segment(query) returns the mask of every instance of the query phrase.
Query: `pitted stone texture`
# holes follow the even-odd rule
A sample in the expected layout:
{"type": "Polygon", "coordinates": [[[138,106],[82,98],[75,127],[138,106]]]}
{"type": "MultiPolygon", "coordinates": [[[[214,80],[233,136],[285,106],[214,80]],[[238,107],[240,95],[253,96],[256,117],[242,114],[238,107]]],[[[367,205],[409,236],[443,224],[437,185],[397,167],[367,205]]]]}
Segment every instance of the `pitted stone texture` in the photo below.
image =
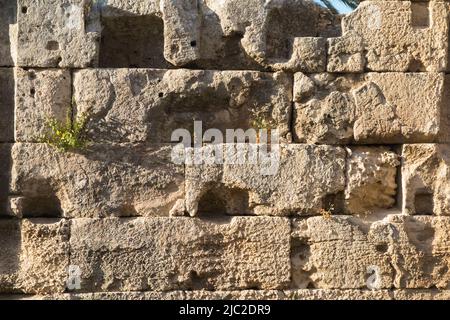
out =
{"type": "Polygon", "coordinates": [[[0,68],[0,143],[5,142],[10,142],[14,141],[14,68],[0,68]]]}
{"type": "Polygon", "coordinates": [[[203,221],[187,218],[149,218],[123,219],[111,218],[94,220],[90,219],[76,219],[72,221],[71,232],[71,263],[80,266],[82,272],[81,285],[83,291],[144,291],[149,290],[164,291],[180,289],[227,290],[252,288],[265,289],[281,289],[288,285],[290,277],[289,248],[290,221],[282,218],[254,218],[236,217],[226,221],[203,221]]]}
{"type": "Polygon", "coordinates": [[[278,129],[281,137],[288,141],[290,140],[289,124],[292,98],[291,89],[292,85],[288,75],[281,73],[272,74],[248,71],[196,71],[183,69],[175,70],[133,69],[99,69],[77,71],[74,76],[74,96],[79,112],[88,112],[91,116],[90,128],[92,137],[95,141],[171,143],[171,135],[177,129],[186,129],[193,133],[194,120],[202,121],[203,130],[214,128],[218,129],[225,135],[226,129],[247,129],[255,126],[255,120],[265,119],[278,129]]]}
{"type": "Polygon", "coordinates": [[[64,220],[33,219],[29,220],[0,220],[0,257],[0,292],[7,293],[47,294],[64,293],[67,277],[67,269],[69,265],[69,231],[68,222],[64,220]]]}
{"type": "Polygon", "coordinates": [[[363,53],[364,49],[362,38],[357,34],[349,31],[346,35],[339,38],[332,38],[328,39],[328,58],[327,71],[330,72],[345,73],[343,72],[352,73],[360,73],[364,71],[365,63],[365,58],[363,53]]]}
{"type": "Polygon", "coordinates": [[[403,145],[402,160],[403,210],[405,214],[430,215],[450,215],[450,145],[439,144],[403,145]]]}
{"type": "Polygon", "coordinates": [[[0,63],[0,67],[14,66],[15,62],[15,55],[17,42],[17,32],[16,15],[17,17],[16,8],[17,4],[15,0],[0,0],[0,63]]]}
{"type": "Polygon", "coordinates": [[[60,70],[54,69],[40,70],[16,68],[16,84],[15,101],[16,109],[15,113],[16,121],[16,141],[21,142],[36,142],[49,131],[48,121],[51,117],[65,123],[68,116],[71,116],[72,91],[71,86],[71,73],[67,70],[60,70]]]}
{"type": "Polygon", "coordinates": [[[14,144],[12,152],[13,165],[11,183],[11,191],[22,198],[23,217],[46,216],[87,217],[154,215],[168,215],[172,207],[184,196],[184,167],[173,164],[170,157],[171,147],[167,145],[135,146],[127,144],[107,145],[92,144],[83,154],[75,153],[63,153],[45,144],[14,144]]]}
{"type": "Polygon", "coordinates": [[[370,73],[359,75],[335,75],[328,73],[309,75],[295,74],[294,95],[295,99],[294,138],[297,142],[334,144],[346,144],[350,143],[367,144],[380,144],[434,142],[440,139],[445,129],[445,124],[441,123],[446,114],[444,110],[448,107],[443,99],[444,83],[444,75],[437,73],[370,73]]]}
{"type": "MultiPolygon", "coordinates": [[[[416,3],[408,1],[363,1],[356,10],[344,17],[342,22],[343,36],[334,40],[335,44],[342,41],[346,44],[350,33],[361,38],[366,60],[366,68],[372,71],[423,71],[434,72],[445,71],[447,64],[448,34],[448,12],[447,3],[443,1],[432,1],[428,3],[416,3]]],[[[330,69],[337,71],[335,57],[345,58],[348,53],[348,47],[343,45],[341,49],[333,52],[330,69]]],[[[339,69],[343,72],[362,71],[351,68],[351,64],[345,65],[339,69]]],[[[353,47],[358,42],[352,42],[353,47]]]]}
{"type": "MultiPolygon", "coordinates": [[[[272,145],[272,150],[267,154],[266,146],[246,145],[221,145],[225,159],[224,164],[192,163],[188,163],[186,170],[186,209],[191,216],[208,213],[246,214],[265,215],[316,214],[320,213],[322,209],[327,210],[332,203],[332,198],[344,190],[345,182],[345,152],[342,148],[327,146],[301,145],[272,145]],[[254,154],[262,157],[255,161],[254,154]]],[[[208,146],[200,149],[205,155],[210,155],[215,147],[208,146]]]]}
{"type": "Polygon", "coordinates": [[[436,287],[442,289],[448,288],[450,278],[447,271],[450,263],[450,254],[448,229],[450,225],[450,220],[446,217],[431,217],[423,216],[413,217],[401,215],[390,215],[384,219],[370,224],[358,218],[342,216],[329,219],[321,217],[315,217],[304,220],[300,220],[294,223],[292,256],[293,276],[294,283],[298,288],[312,287],[320,289],[357,289],[366,288],[372,285],[379,289],[402,288],[431,288],[436,287]]]}
{"type": "Polygon", "coordinates": [[[397,168],[400,164],[398,155],[385,147],[354,147],[352,148],[347,148],[346,185],[345,195],[346,203],[346,211],[352,214],[365,215],[374,213],[382,209],[390,209],[395,205],[396,201],[397,182],[396,184],[397,168]]]}
{"type": "Polygon", "coordinates": [[[59,67],[80,68],[96,65],[98,60],[98,46],[100,39],[100,26],[95,8],[95,3],[91,0],[44,0],[39,2],[32,0],[18,0],[18,41],[17,64],[22,67],[59,67]]]}

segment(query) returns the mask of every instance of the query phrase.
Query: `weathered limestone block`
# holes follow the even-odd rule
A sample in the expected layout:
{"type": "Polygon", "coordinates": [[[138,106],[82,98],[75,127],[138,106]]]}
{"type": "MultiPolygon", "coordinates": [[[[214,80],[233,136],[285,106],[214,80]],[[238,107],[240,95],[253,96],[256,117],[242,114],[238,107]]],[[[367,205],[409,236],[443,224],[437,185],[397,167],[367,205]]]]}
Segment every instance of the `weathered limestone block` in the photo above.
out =
{"type": "Polygon", "coordinates": [[[194,120],[202,121],[203,130],[214,128],[218,129],[225,135],[226,129],[248,129],[256,126],[258,121],[265,119],[273,127],[278,129],[281,138],[290,141],[290,115],[292,96],[291,89],[292,85],[288,75],[281,73],[272,74],[248,71],[214,71],[135,69],[93,69],[77,71],[74,75],[74,95],[79,113],[85,112],[91,114],[90,129],[94,141],[171,143],[171,135],[177,129],[186,129],[193,133],[194,120]]]}
{"type": "Polygon", "coordinates": [[[200,149],[204,155],[205,163],[188,163],[186,170],[186,210],[192,217],[199,213],[213,213],[271,215],[310,214],[316,214],[334,205],[334,197],[343,191],[345,186],[345,151],[340,147],[305,145],[272,145],[272,150],[267,154],[265,146],[247,145],[225,145],[204,147],[200,149]],[[215,148],[223,148],[224,160],[223,164],[210,164],[208,156],[212,154],[215,148]],[[259,158],[252,158],[257,153],[259,158]]]}
{"type": "Polygon", "coordinates": [[[17,32],[16,15],[17,17],[16,8],[17,5],[15,0],[0,0],[0,63],[0,67],[10,66],[14,66],[16,49],[17,43],[17,32]]]}
{"type": "Polygon", "coordinates": [[[98,47],[100,39],[100,26],[95,2],[91,0],[44,0],[39,2],[32,0],[18,0],[18,43],[17,62],[20,67],[62,67],[79,68],[96,65],[98,60],[98,47]]]}
{"type": "Polygon", "coordinates": [[[443,99],[444,83],[444,75],[437,73],[374,73],[347,75],[333,75],[328,73],[310,75],[296,74],[294,88],[295,105],[294,124],[294,139],[298,142],[336,144],[356,143],[361,144],[380,144],[433,142],[439,140],[447,127],[441,122],[446,114],[447,102],[443,99]]]}
{"type": "Polygon", "coordinates": [[[67,269],[69,265],[69,228],[67,220],[30,219],[32,220],[0,220],[0,292],[7,293],[50,294],[61,293],[65,292],[66,281],[68,276],[67,269]]]}
{"type": "Polygon", "coordinates": [[[334,45],[331,49],[331,55],[329,71],[352,72],[364,70],[356,68],[357,64],[349,63],[342,63],[335,61],[351,59],[360,60],[355,50],[358,44],[357,37],[361,39],[363,45],[360,52],[365,52],[366,68],[372,71],[427,71],[431,72],[440,71],[445,71],[447,63],[448,37],[448,16],[447,3],[443,1],[418,2],[402,1],[363,1],[356,10],[344,17],[342,23],[343,37],[330,41],[334,45]],[[345,46],[349,41],[349,36],[354,39],[349,47],[345,46]],[[342,45],[335,45],[342,42],[342,45]]]}
{"type": "Polygon", "coordinates": [[[10,142],[14,141],[14,68],[0,68],[0,142],[10,142]]]}
{"type": "Polygon", "coordinates": [[[358,218],[341,216],[328,219],[321,217],[314,217],[294,222],[292,260],[293,284],[300,288],[312,287],[320,289],[360,289],[364,288],[389,289],[393,287],[402,289],[413,288],[432,288],[447,289],[450,282],[450,277],[447,271],[450,263],[449,233],[450,221],[448,217],[433,217],[421,216],[415,217],[400,215],[390,215],[384,219],[370,224],[358,218]]]}
{"type": "Polygon", "coordinates": [[[37,141],[49,131],[48,118],[54,118],[61,122],[65,122],[67,117],[71,115],[71,96],[72,92],[71,85],[71,76],[68,70],[49,69],[43,70],[25,69],[17,68],[15,70],[16,83],[15,98],[15,116],[16,127],[15,131],[16,141],[21,142],[28,142],[37,141]]]}
{"type": "Polygon", "coordinates": [[[328,58],[327,71],[330,72],[345,73],[343,72],[352,73],[359,73],[364,71],[365,63],[365,58],[363,53],[364,49],[363,41],[359,35],[352,32],[348,32],[344,36],[337,38],[332,38],[328,39],[328,58]]]}
{"type": "Polygon", "coordinates": [[[450,145],[438,144],[416,144],[403,146],[402,157],[402,180],[403,212],[407,214],[426,215],[450,215],[450,145]]]}
{"type": "Polygon", "coordinates": [[[71,264],[80,266],[81,272],[81,290],[85,292],[102,291],[144,291],[148,290],[165,291],[178,289],[189,290],[201,289],[206,290],[226,290],[256,288],[261,289],[281,289],[286,287],[290,280],[289,243],[290,221],[282,218],[254,218],[236,217],[226,221],[205,221],[187,218],[139,218],[78,219],[72,220],[70,245],[71,249],[71,264]]]}
{"type": "Polygon", "coordinates": [[[352,148],[347,148],[346,183],[345,195],[346,205],[346,211],[350,213],[364,215],[371,214],[381,209],[391,209],[395,204],[396,200],[397,182],[396,184],[397,168],[400,164],[397,154],[384,147],[354,147],[352,148]]]}
{"type": "Polygon", "coordinates": [[[183,166],[173,164],[170,157],[171,147],[167,145],[134,145],[124,144],[108,145],[92,144],[84,153],[63,153],[45,144],[18,144],[13,145],[12,153],[13,165],[11,181],[11,191],[17,196],[22,197],[20,204],[23,212],[15,214],[27,217],[46,216],[83,217],[168,215],[173,206],[184,196],[184,173],[183,166]]]}

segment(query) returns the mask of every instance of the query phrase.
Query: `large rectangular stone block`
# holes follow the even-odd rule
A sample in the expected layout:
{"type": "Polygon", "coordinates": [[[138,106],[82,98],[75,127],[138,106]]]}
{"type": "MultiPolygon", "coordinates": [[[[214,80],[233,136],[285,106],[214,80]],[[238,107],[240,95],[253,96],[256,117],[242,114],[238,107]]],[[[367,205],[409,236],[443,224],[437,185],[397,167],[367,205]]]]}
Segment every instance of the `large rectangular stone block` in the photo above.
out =
{"type": "Polygon", "coordinates": [[[69,262],[69,229],[68,222],[64,220],[35,219],[27,220],[2,220],[0,222],[0,292],[5,293],[50,294],[61,293],[65,291],[69,262]]]}
{"type": "Polygon", "coordinates": [[[237,144],[226,144],[219,146],[207,146],[200,150],[204,155],[205,162],[188,162],[186,169],[186,210],[191,215],[220,212],[230,214],[282,215],[319,214],[323,210],[328,210],[343,191],[345,187],[345,164],[346,154],[343,148],[328,146],[300,145],[272,145],[272,150],[267,152],[264,146],[237,144]],[[210,160],[215,148],[220,148],[224,156],[222,164],[211,164],[210,160]],[[252,157],[257,154],[257,159],[252,157]]]}
{"type": "Polygon", "coordinates": [[[402,152],[402,196],[403,212],[406,214],[419,215],[450,215],[450,145],[440,144],[416,144],[412,145],[404,145],[402,152]]]}
{"type": "Polygon", "coordinates": [[[449,104],[444,98],[444,75],[439,73],[369,73],[361,75],[334,75],[329,73],[317,74],[307,76],[298,72],[295,76],[294,95],[295,104],[294,127],[294,139],[298,142],[334,144],[346,144],[350,143],[365,144],[383,144],[406,143],[435,142],[445,138],[448,127],[444,122],[447,115],[449,104]]]}
{"type": "Polygon", "coordinates": [[[86,217],[153,215],[163,216],[168,215],[172,208],[178,204],[178,200],[182,201],[184,193],[184,166],[173,164],[170,159],[171,147],[167,145],[132,145],[128,144],[106,145],[93,144],[85,151],[78,153],[65,153],[45,144],[26,144],[18,143],[12,147],[12,166],[11,191],[19,198],[16,199],[17,215],[26,217],[45,216],[86,217]]]}
{"type": "Polygon", "coordinates": [[[79,266],[81,273],[81,291],[87,292],[102,291],[166,291],[178,289],[191,290],[266,289],[283,289],[290,283],[289,241],[290,221],[283,218],[254,218],[236,217],[229,220],[208,221],[186,218],[142,218],[73,219],[71,227],[71,264],[79,266]]]}
{"type": "Polygon", "coordinates": [[[89,0],[44,0],[40,1],[28,0],[18,0],[18,41],[17,64],[22,67],[61,67],[80,68],[96,65],[98,60],[98,47],[100,40],[100,26],[98,18],[98,12],[95,1],[89,0]]]}
{"type": "Polygon", "coordinates": [[[0,68],[0,142],[14,142],[14,68],[0,68]]]}
{"type": "Polygon", "coordinates": [[[381,72],[387,71],[414,72],[424,71],[433,72],[445,71],[447,64],[448,40],[448,4],[444,1],[417,2],[405,1],[363,1],[356,10],[344,17],[342,23],[342,37],[330,40],[328,64],[328,72],[364,72],[364,65],[366,70],[381,72]]]}
{"type": "Polygon", "coordinates": [[[50,132],[50,128],[48,122],[51,117],[65,124],[67,116],[71,117],[71,95],[72,91],[71,86],[71,75],[69,70],[48,69],[44,70],[34,69],[27,69],[15,68],[15,75],[16,80],[15,91],[15,137],[17,142],[37,142],[43,136],[50,132]]]}
{"type": "Polygon", "coordinates": [[[292,268],[294,285],[300,288],[334,289],[403,289],[414,288],[421,289],[432,288],[447,289],[450,282],[448,270],[450,262],[449,233],[450,221],[449,217],[441,217],[390,215],[373,223],[357,218],[345,216],[336,216],[329,219],[321,217],[314,217],[294,222],[293,233],[292,268]]]}
{"type": "Polygon", "coordinates": [[[93,138],[97,141],[171,143],[171,135],[177,129],[187,129],[193,134],[194,120],[202,121],[203,130],[214,128],[218,129],[225,135],[226,129],[246,129],[254,127],[258,130],[261,122],[272,128],[277,128],[281,137],[286,140],[290,140],[289,127],[292,96],[291,90],[292,85],[288,75],[281,73],[272,74],[248,71],[204,71],[180,69],[176,70],[132,69],[96,69],[76,71],[74,75],[74,94],[78,113],[87,113],[91,115],[90,127],[93,138]]]}
{"type": "Polygon", "coordinates": [[[15,59],[15,55],[17,43],[17,26],[16,22],[17,10],[17,2],[14,0],[0,0],[0,63],[0,67],[7,67],[14,66],[15,59]]]}

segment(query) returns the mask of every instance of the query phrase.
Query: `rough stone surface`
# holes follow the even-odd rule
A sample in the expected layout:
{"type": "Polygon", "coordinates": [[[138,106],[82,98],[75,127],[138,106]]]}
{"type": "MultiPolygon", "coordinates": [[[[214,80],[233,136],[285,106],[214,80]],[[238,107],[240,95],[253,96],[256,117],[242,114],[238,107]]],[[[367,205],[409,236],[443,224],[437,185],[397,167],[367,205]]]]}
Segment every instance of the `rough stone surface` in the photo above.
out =
{"type": "MultiPolygon", "coordinates": [[[[254,153],[262,154],[266,149],[262,146],[256,150],[245,146],[241,148],[231,145],[223,145],[226,162],[222,165],[204,163],[190,164],[186,167],[186,211],[193,216],[199,213],[220,212],[232,214],[280,215],[299,214],[314,214],[326,209],[332,204],[334,196],[343,190],[345,186],[345,152],[342,148],[327,146],[299,145],[283,145],[267,154],[273,160],[241,163],[234,160],[241,154],[247,155],[249,160],[254,153]]],[[[204,158],[208,159],[208,146],[203,149],[204,158]]]]}
{"type": "Polygon", "coordinates": [[[395,199],[397,188],[396,178],[397,174],[397,168],[400,164],[398,155],[384,147],[355,147],[347,149],[348,153],[346,171],[346,188],[345,193],[346,205],[346,209],[349,213],[363,215],[371,214],[380,209],[391,209],[395,204],[397,199],[395,199]]]}
{"type": "Polygon", "coordinates": [[[98,18],[94,19],[91,15],[96,15],[94,2],[90,0],[45,0],[37,2],[33,0],[18,0],[18,13],[17,17],[18,29],[17,65],[24,67],[63,67],[79,68],[96,65],[98,58],[98,47],[100,39],[98,18]]]}
{"type": "Polygon", "coordinates": [[[11,144],[0,144],[0,216],[7,214],[7,202],[9,190],[10,171],[12,163],[11,158],[11,144]]]}
{"type": "Polygon", "coordinates": [[[358,60],[356,50],[359,40],[355,39],[351,42],[351,46],[347,45],[349,37],[359,37],[362,42],[362,47],[366,60],[366,68],[371,71],[409,71],[413,72],[424,71],[445,71],[447,64],[448,36],[448,12],[447,3],[443,1],[435,1],[419,3],[407,1],[363,1],[357,9],[343,18],[342,27],[343,37],[333,40],[334,44],[343,43],[339,46],[346,46],[341,50],[337,49],[332,56],[330,70],[339,71],[335,68],[340,66],[342,71],[349,72],[362,70],[352,70],[354,66],[349,60],[358,60]],[[345,65],[336,64],[336,56],[342,59],[349,59],[345,65]]]}
{"type": "Polygon", "coordinates": [[[293,226],[293,246],[292,250],[293,282],[299,288],[313,287],[323,289],[358,289],[367,288],[368,284],[375,285],[380,289],[399,288],[408,288],[419,289],[436,287],[440,289],[447,289],[450,279],[447,270],[449,266],[448,230],[450,221],[447,217],[433,217],[421,216],[413,217],[401,215],[389,215],[385,219],[370,223],[358,218],[341,216],[328,219],[321,217],[315,217],[295,222],[293,226]],[[372,279],[368,278],[373,274],[377,275],[372,279]]]}
{"type": "Polygon", "coordinates": [[[283,218],[252,218],[236,217],[229,220],[205,221],[188,218],[146,218],[124,219],[78,219],[72,220],[70,243],[71,247],[71,264],[78,265],[82,270],[81,286],[83,291],[129,291],[189,289],[225,290],[254,288],[263,289],[283,289],[289,282],[290,269],[289,256],[289,240],[290,224],[288,220],[283,218]]]}
{"type": "Polygon", "coordinates": [[[328,73],[309,75],[296,75],[296,80],[294,86],[294,96],[296,101],[294,119],[294,139],[298,142],[338,144],[355,143],[361,144],[374,143],[408,143],[433,142],[438,141],[442,132],[441,120],[445,115],[448,106],[442,98],[444,89],[444,75],[437,73],[369,73],[362,75],[335,75],[328,73]]]}
{"type": "Polygon", "coordinates": [[[71,75],[68,70],[54,69],[39,70],[31,69],[25,70],[18,67],[15,71],[16,75],[15,106],[16,128],[15,133],[16,141],[21,142],[36,142],[44,135],[49,133],[49,128],[47,123],[50,118],[54,118],[61,122],[65,122],[67,117],[71,115],[71,75]]]}
{"type": "Polygon", "coordinates": [[[14,142],[14,68],[0,68],[0,143],[5,142],[14,142]]]}
{"type": "Polygon", "coordinates": [[[69,236],[68,222],[64,220],[33,219],[29,220],[0,220],[0,258],[0,292],[14,293],[41,294],[63,293],[65,289],[69,262],[69,236]]]}
{"type": "Polygon", "coordinates": [[[164,143],[171,142],[172,132],[179,128],[186,129],[193,133],[194,120],[202,121],[203,130],[216,127],[225,135],[226,129],[246,129],[254,127],[256,120],[266,119],[273,127],[278,128],[280,136],[286,140],[290,140],[289,127],[291,108],[291,81],[286,74],[278,73],[274,74],[244,71],[228,71],[222,72],[210,71],[134,69],[96,69],[76,72],[74,76],[74,95],[78,112],[90,112],[92,134],[94,141],[164,143]],[[91,84],[87,88],[86,83],[91,84]]]}
{"type": "Polygon", "coordinates": [[[23,216],[101,217],[108,216],[167,215],[178,200],[183,198],[184,190],[184,167],[173,164],[170,160],[171,146],[163,145],[102,145],[94,144],[84,153],[64,153],[44,144],[17,144],[13,145],[12,154],[13,163],[11,189],[13,193],[22,197],[23,216]]]}
{"type": "Polygon", "coordinates": [[[402,155],[402,182],[403,210],[405,214],[420,215],[450,215],[450,145],[426,144],[404,145],[402,155]]]}

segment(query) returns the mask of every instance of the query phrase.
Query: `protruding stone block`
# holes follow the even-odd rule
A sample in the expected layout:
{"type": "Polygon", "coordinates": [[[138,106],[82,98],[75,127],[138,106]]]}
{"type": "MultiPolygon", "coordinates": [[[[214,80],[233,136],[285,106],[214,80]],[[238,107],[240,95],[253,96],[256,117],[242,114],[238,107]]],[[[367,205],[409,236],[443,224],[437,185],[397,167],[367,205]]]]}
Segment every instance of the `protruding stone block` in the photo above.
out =
{"type": "Polygon", "coordinates": [[[427,144],[403,145],[402,158],[402,182],[403,188],[402,192],[403,198],[403,210],[405,214],[422,215],[450,215],[450,145],[427,144]]]}
{"type": "MultiPolygon", "coordinates": [[[[225,160],[223,164],[193,163],[186,165],[186,209],[190,215],[220,212],[230,214],[280,215],[319,214],[322,210],[327,210],[344,190],[345,184],[345,151],[340,147],[305,145],[273,145],[269,153],[264,154],[266,146],[246,145],[222,145],[225,160]],[[263,156],[256,161],[252,161],[254,155],[263,156]]],[[[210,146],[202,149],[203,154],[209,155],[212,148],[218,148],[210,146]]]]}
{"type": "Polygon", "coordinates": [[[317,289],[389,289],[393,287],[397,289],[405,289],[410,288],[423,289],[435,287],[442,289],[447,288],[450,282],[448,271],[450,250],[448,246],[450,221],[448,217],[410,217],[402,215],[393,215],[371,224],[358,218],[341,216],[328,219],[321,217],[314,217],[294,222],[292,256],[293,278],[294,284],[300,288],[313,287],[317,289]]]}
{"type": "Polygon", "coordinates": [[[97,65],[98,59],[98,49],[100,38],[100,28],[97,4],[92,0],[45,0],[41,1],[27,0],[18,0],[18,41],[17,64],[22,67],[57,67],[80,68],[97,65]]]}
{"type": "Polygon", "coordinates": [[[258,125],[262,120],[273,128],[277,128],[281,138],[290,142],[290,116],[292,96],[291,89],[292,85],[288,75],[281,73],[272,74],[248,71],[204,71],[180,69],[175,70],[132,69],[98,69],[77,71],[74,76],[74,95],[78,112],[85,112],[91,115],[90,128],[92,138],[96,141],[169,143],[173,132],[177,129],[185,129],[193,134],[194,120],[201,121],[203,130],[214,128],[220,130],[225,137],[226,129],[259,129],[258,125]]]}
{"type": "Polygon", "coordinates": [[[21,142],[37,142],[39,138],[48,133],[49,129],[48,122],[51,117],[59,121],[65,122],[72,112],[71,107],[72,100],[71,75],[68,70],[49,69],[44,70],[34,69],[25,70],[17,67],[16,72],[16,80],[15,101],[16,109],[15,114],[16,120],[15,131],[16,141],[21,142]]]}
{"type": "Polygon", "coordinates": [[[328,39],[328,59],[327,70],[328,72],[345,73],[361,73],[364,71],[365,63],[365,58],[363,53],[364,49],[363,42],[360,36],[356,33],[348,32],[345,36],[337,38],[332,38],[328,39]]]}
{"type": "Polygon", "coordinates": [[[11,189],[14,194],[21,197],[22,217],[40,217],[44,216],[57,217],[94,217],[117,216],[160,216],[169,215],[170,210],[184,197],[184,166],[172,164],[170,155],[172,148],[167,145],[132,145],[126,144],[106,145],[92,144],[84,153],[63,153],[54,148],[44,144],[23,144],[19,143],[14,145],[12,152],[13,165],[11,183],[11,189]]]}
{"type": "Polygon", "coordinates": [[[289,245],[290,221],[282,218],[254,218],[236,217],[229,220],[207,221],[186,218],[82,219],[72,220],[70,241],[71,249],[71,264],[79,266],[81,271],[81,291],[87,292],[104,291],[166,291],[180,289],[189,290],[268,289],[282,289],[288,287],[290,280],[289,245]]]}
{"type": "Polygon", "coordinates": [[[335,75],[328,73],[309,75],[296,75],[294,87],[295,106],[294,119],[294,140],[298,142],[333,144],[384,144],[434,142],[442,138],[446,125],[442,122],[446,115],[447,101],[443,100],[444,84],[444,75],[439,73],[370,73],[358,75],[335,75]]]}

